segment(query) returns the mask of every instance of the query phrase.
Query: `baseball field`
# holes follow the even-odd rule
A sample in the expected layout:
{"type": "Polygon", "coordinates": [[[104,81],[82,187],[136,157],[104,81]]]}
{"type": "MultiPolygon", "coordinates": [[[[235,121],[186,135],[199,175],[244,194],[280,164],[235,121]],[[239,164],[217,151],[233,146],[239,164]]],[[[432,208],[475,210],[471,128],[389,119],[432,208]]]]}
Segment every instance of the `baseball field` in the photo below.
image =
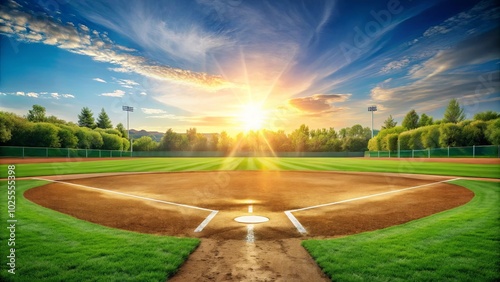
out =
{"type": "MultiPolygon", "coordinates": [[[[500,279],[498,268],[500,264],[500,161],[496,159],[403,159],[381,160],[358,158],[129,158],[101,160],[90,159],[1,159],[2,187],[7,187],[7,172],[15,176],[15,203],[1,213],[0,220],[7,225],[11,209],[15,208],[15,230],[3,227],[0,236],[2,242],[15,241],[15,276],[2,270],[0,278],[6,281],[336,281],[456,280],[493,281],[500,279]],[[241,216],[264,221],[245,223],[234,221],[241,216]]],[[[11,269],[12,253],[5,242],[1,249],[1,266],[11,269]]],[[[1,189],[0,197],[6,200],[11,190],[1,189]]]]}

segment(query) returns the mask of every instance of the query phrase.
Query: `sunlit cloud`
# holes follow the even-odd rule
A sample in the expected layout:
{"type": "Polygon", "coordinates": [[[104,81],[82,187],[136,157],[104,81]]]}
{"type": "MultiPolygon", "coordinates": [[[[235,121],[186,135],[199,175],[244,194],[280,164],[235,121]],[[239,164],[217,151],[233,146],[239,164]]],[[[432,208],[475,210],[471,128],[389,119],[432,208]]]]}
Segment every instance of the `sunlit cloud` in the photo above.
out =
{"type": "Polygon", "coordinates": [[[309,113],[330,113],[336,110],[333,105],[335,103],[347,101],[352,94],[317,94],[307,97],[294,98],[288,100],[288,105],[302,112],[309,113]]]}

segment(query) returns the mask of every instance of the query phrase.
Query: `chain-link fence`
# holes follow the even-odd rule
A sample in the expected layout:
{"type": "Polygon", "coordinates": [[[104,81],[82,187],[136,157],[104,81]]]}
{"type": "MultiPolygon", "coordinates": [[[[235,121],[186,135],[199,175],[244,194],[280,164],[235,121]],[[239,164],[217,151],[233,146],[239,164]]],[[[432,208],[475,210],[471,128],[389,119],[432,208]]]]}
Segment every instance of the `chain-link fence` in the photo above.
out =
{"type": "Polygon", "coordinates": [[[53,157],[58,158],[64,157],[71,158],[94,158],[127,157],[131,157],[131,152],[127,151],[113,150],[82,149],[62,148],[29,147],[22,147],[2,146],[0,149],[0,157],[28,158],[29,157],[49,158],[53,157]]]}
{"type": "Polygon", "coordinates": [[[365,157],[403,158],[500,158],[500,146],[491,145],[489,146],[480,146],[458,147],[435,148],[416,150],[383,151],[371,151],[365,152],[365,157]]]}
{"type": "Polygon", "coordinates": [[[133,157],[224,157],[228,156],[235,157],[363,157],[365,152],[249,152],[243,151],[228,153],[217,151],[136,151],[132,152],[128,151],[110,150],[84,149],[59,148],[31,147],[22,147],[0,146],[0,157],[29,158],[33,157],[44,158],[58,157],[77,158],[88,158],[133,157]]]}

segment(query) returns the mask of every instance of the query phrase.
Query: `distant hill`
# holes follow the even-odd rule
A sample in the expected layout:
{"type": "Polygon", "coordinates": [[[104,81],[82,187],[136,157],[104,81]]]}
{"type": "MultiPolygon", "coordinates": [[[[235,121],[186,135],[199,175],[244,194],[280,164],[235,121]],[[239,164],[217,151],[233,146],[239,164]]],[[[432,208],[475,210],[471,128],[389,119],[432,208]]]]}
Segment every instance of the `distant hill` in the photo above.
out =
{"type": "Polygon", "coordinates": [[[143,136],[149,136],[154,140],[158,142],[160,141],[164,134],[164,132],[151,131],[141,130],[139,131],[134,129],[130,129],[130,137],[135,140],[143,136]]]}

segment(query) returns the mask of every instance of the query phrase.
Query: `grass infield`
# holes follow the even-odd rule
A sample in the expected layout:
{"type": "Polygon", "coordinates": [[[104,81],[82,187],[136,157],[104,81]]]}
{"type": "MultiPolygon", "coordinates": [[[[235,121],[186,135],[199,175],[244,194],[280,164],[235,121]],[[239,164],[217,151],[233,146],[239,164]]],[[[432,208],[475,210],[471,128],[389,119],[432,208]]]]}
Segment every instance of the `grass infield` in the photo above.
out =
{"type": "MultiPolygon", "coordinates": [[[[460,180],[453,183],[472,189],[476,197],[466,205],[406,224],[372,232],[331,240],[310,240],[303,243],[326,273],[336,281],[394,281],[411,279],[420,281],[429,280],[459,280],[492,281],[500,279],[497,270],[500,264],[499,250],[500,246],[500,183],[460,180]]],[[[45,183],[41,181],[19,180],[16,187],[16,276],[6,272],[8,249],[6,242],[0,249],[0,281],[163,281],[174,273],[199,243],[199,239],[165,237],[135,233],[109,228],[83,221],[39,206],[24,199],[22,192],[45,183]]],[[[411,162],[407,161],[324,158],[178,158],[157,159],[117,160],[16,165],[16,177],[82,173],[113,172],[237,170],[325,170],[409,173],[499,178],[500,165],[494,165],[411,162]]],[[[10,231],[4,227],[0,229],[0,241],[5,243],[10,231]]],[[[0,198],[7,202],[7,189],[0,189],[0,198]]],[[[1,164],[0,176],[5,177],[7,165],[1,164]]],[[[6,223],[6,209],[0,215],[0,222],[6,223]]],[[[0,181],[1,187],[6,187],[6,181],[0,181]]]]}
{"type": "Polygon", "coordinates": [[[309,240],[303,242],[303,246],[307,249],[323,270],[334,281],[496,281],[500,280],[499,268],[500,264],[500,208],[498,204],[500,199],[500,183],[461,180],[452,182],[467,188],[475,192],[475,197],[466,205],[405,224],[371,232],[329,240],[309,240]]]}
{"type": "MultiPolygon", "coordinates": [[[[16,165],[16,177],[86,173],[123,172],[191,171],[226,170],[295,170],[340,171],[387,172],[459,176],[498,178],[500,170],[500,164],[476,164],[423,162],[403,160],[399,161],[391,160],[368,160],[360,158],[144,158],[146,159],[120,160],[111,160],[80,162],[40,163],[16,165]]],[[[0,171],[3,172],[7,170],[7,164],[1,164],[0,171]]]]}

